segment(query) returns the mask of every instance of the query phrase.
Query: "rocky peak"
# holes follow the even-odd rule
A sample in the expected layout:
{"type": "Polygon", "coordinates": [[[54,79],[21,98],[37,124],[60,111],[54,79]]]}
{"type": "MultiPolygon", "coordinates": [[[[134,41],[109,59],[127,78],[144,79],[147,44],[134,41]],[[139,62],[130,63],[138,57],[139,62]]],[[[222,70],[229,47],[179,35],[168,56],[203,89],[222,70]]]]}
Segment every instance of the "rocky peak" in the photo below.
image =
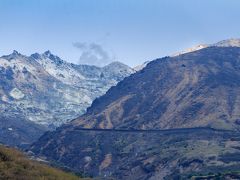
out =
{"type": "Polygon", "coordinates": [[[235,39],[234,38],[230,39],[224,40],[214,44],[210,45],[210,46],[225,47],[240,47],[240,39],[235,39]]]}
{"type": "Polygon", "coordinates": [[[101,71],[102,71],[101,77],[110,77],[116,80],[117,81],[119,81],[123,79],[123,77],[125,77],[135,72],[135,70],[128,66],[120,62],[114,61],[116,62],[113,62],[103,67],[101,71]]]}
{"type": "Polygon", "coordinates": [[[13,51],[12,55],[21,55],[18,51],[14,50],[13,51]]]}
{"type": "Polygon", "coordinates": [[[47,56],[48,56],[48,57],[52,55],[51,51],[49,50],[46,51],[42,54],[47,56]]]}
{"type": "Polygon", "coordinates": [[[21,57],[24,57],[24,55],[20,54],[18,51],[14,50],[13,51],[11,54],[3,56],[2,57],[9,60],[14,59],[21,57]]]}
{"type": "Polygon", "coordinates": [[[31,57],[37,60],[37,59],[41,59],[41,55],[39,53],[35,53],[30,56],[31,57]]]}
{"type": "Polygon", "coordinates": [[[42,55],[44,58],[47,58],[57,63],[58,64],[62,64],[64,61],[60,58],[57,56],[53,54],[52,54],[50,50],[45,51],[42,55]]]}

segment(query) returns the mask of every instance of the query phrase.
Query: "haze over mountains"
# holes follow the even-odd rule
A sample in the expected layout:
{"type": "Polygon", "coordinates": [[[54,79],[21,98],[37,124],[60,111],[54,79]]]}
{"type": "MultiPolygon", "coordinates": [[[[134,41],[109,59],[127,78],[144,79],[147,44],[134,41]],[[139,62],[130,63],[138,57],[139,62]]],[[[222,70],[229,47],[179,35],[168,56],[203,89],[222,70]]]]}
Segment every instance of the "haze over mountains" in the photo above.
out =
{"type": "Polygon", "coordinates": [[[178,179],[182,177],[189,179],[197,174],[220,174],[224,171],[232,176],[232,171],[239,171],[240,167],[239,158],[240,150],[240,122],[240,47],[235,47],[235,41],[229,40],[222,43],[172,57],[165,57],[152,61],[143,69],[131,75],[108,90],[106,94],[94,100],[94,101],[85,114],[52,132],[46,133],[30,149],[40,156],[44,156],[48,159],[62,163],[77,172],[84,172],[94,176],[107,177],[114,177],[118,179],[178,179]]]}
{"type": "Polygon", "coordinates": [[[8,136],[7,144],[12,144],[16,143],[15,139],[19,137],[25,141],[36,139],[40,135],[49,128],[54,128],[59,126],[64,123],[77,117],[85,112],[87,107],[91,105],[92,101],[97,97],[103,95],[107,90],[125,77],[134,72],[133,69],[119,62],[115,62],[103,67],[99,67],[87,65],[78,65],[69,63],[61,59],[57,56],[48,51],[42,54],[36,53],[30,56],[26,56],[14,51],[12,54],[0,57],[0,117],[3,122],[0,127],[2,135],[0,141],[6,141],[8,136]],[[32,134],[32,136],[27,136],[23,133],[32,134]]]}

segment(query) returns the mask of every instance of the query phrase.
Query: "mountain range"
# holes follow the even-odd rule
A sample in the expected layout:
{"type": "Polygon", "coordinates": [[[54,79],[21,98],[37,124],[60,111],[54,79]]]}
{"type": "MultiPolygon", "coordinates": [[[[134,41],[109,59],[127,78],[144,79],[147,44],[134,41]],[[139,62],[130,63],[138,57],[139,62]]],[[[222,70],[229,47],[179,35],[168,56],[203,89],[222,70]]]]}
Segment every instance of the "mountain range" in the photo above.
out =
{"type": "Polygon", "coordinates": [[[151,61],[141,70],[127,77],[115,86],[110,88],[103,96],[95,99],[85,114],[51,132],[45,134],[31,146],[30,151],[49,160],[64,164],[74,171],[84,173],[98,177],[112,177],[118,179],[191,179],[218,175],[222,173],[231,174],[240,170],[240,122],[240,100],[240,48],[232,44],[233,39],[222,43],[185,53],[175,56],[161,58],[151,61]]]}
{"type": "Polygon", "coordinates": [[[240,166],[240,113],[239,109],[240,79],[240,39],[231,39],[208,45],[200,45],[172,56],[168,56],[150,61],[133,69],[119,62],[114,62],[103,67],[84,65],[78,65],[67,62],[47,51],[42,54],[36,53],[29,56],[22,55],[16,51],[0,58],[0,120],[0,143],[12,146],[17,146],[42,159],[67,168],[77,173],[101,178],[132,179],[184,179],[239,178],[240,166]]]}
{"type": "Polygon", "coordinates": [[[85,112],[87,107],[91,105],[92,101],[96,98],[104,94],[110,87],[115,85],[121,80],[133,73],[135,70],[119,62],[112,62],[111,64],[101,67],[86,65],[80,65],[69,63],[54,55],[49,50],[42,54],[36,53],[26,57],[15,50],[12,54],[0,57],[0,117],[2,121],[0,125],[1,133],[0,141],[5,142],[10,145],[16,144],[15,138],[19,136],[19,143],[30,143],[42,134],[45,130],[53,129],[77,117],[85,112]],[[32,136],[25,137],[24,133],[28,134],[33,131],[32,136]]]}

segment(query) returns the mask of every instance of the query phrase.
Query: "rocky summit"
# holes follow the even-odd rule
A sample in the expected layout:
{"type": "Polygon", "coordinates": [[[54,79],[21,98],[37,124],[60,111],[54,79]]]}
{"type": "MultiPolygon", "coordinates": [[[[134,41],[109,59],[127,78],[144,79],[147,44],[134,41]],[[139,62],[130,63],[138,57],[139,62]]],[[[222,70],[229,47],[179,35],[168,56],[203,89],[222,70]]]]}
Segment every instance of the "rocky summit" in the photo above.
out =
{"type": "MultiPolygon", "coordinates": [[[[127,76],[135,71],[128,66],[116,61],[104,67],[99,67],[87,65],[78,65],[66,62],[57,56],[48,51],[42,54],[36,53],[29,56],[23,55],[16,51],[15,50],[12,54],[0,57],[0,114],[4,115],[4,117],[1,116],[1,121],[5,121],[5,119],[16,119],[13,121],[17,123],[13,126],[11,122],[0,127],[0,129],[7,129],[8,134],[16,134],[20,135],[18,130],[26,132],[33,127],[30,125],[34,123],[34,127],[38,126],[39,129],[52,129],[59,126],[64,123],[77,117],[85,112],[87,107],[91,105],[92,101],[96,98],[104,94],[110,87],[115,85],[127,76]],[[21,125],[27,123],[29,126],[24,126],[16,128],[17,124],[21,125]]],[[[37,138],[42,134],[37,131],[33,134],[38,134],[37,138]]],[[[7,144],[11,144],[10,139],[6,139],[7,144]]],[[[4,142],[3,137],[0,140],[4,142]]]]}
{"type": "Polygon", "coordinates": [[[129,76],[112,88],[104,95],[94,101],[85,114],[62,126],[55,131],[47,133],[31,146],[31,150],[38,155],[45,156],[50,160],[62,163],[77,172],[81,172],[98,177],[113,177],[119,179],[178,179],[182,177],[186,179],[223,176],[230,176],[234,177],[234,173],[240,170],[239,156],[240,152],[240,136],[239,132],[240,126],[240,47],[225,47],[213,46],[177,56],[160,58],[148,63],[146,67],[136,73],[129,76]]]}

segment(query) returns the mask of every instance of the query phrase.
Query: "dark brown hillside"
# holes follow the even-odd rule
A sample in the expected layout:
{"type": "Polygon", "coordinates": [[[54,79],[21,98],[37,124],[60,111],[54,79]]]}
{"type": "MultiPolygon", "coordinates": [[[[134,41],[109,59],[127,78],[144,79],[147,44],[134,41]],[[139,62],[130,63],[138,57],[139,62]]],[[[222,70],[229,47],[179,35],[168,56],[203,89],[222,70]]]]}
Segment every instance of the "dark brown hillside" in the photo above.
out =
{"type": "Polygon", "coordinates": [[[95,100],[85,115],[75,120],[72,124],[75,126],[80,126],[86,128],[108,128],[141,129],[161,129],[208,126],[219,129],[239,129],[240,109],[240,48],[228,48],[213,47],[175,57],[168,57],[155,60],[150,63],[141,71],[127,78],[116,86],[112,88],[103,96],[95,100]]]}

